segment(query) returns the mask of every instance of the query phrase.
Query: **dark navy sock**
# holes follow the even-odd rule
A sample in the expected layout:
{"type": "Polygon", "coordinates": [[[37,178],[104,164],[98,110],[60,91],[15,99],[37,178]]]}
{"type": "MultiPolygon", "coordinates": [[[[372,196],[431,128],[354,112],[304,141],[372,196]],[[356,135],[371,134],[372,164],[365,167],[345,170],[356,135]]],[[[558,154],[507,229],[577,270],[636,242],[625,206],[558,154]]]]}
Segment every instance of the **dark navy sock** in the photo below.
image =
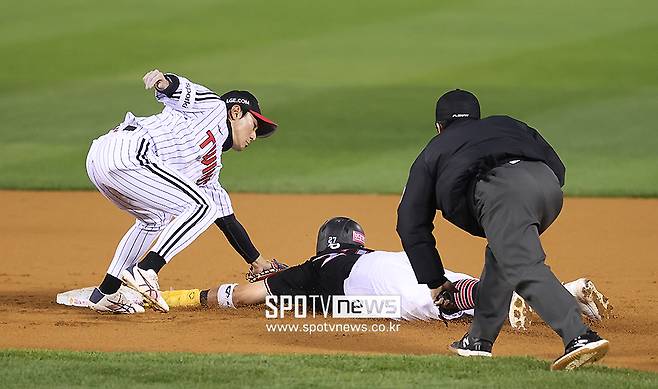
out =
{"type": "Polygon", "coordinates": [[[154,270],[157,274],[167,262],[158,254],[152,251],[151,250],[142,261],[137,264],[138,268],[145,270],[154,270]]]}
{"type": "Polygon", "coordinates": [[[109,274],[106,274],[102,282],[98,288],[103,294],[108,295],[116,293],[119,289],[122,283],[122,281],[118,278],[109,274]]]}

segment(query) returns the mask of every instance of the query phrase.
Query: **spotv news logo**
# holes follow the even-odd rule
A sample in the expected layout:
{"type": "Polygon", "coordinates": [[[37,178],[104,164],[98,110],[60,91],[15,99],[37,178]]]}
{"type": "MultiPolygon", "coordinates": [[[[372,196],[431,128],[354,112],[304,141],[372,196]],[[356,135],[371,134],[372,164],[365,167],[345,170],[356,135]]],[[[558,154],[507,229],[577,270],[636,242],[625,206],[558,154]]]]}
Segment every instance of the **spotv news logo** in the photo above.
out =
{"type": "Polygon", "coordinates": [[[299,318],[315,317],[321,315],[325,318],[329,317],[338,318],[378,318],[401,319],[401,301],[400,296],[391,295],[387,296],[330,296],[326,297],[313,295],[309,296],[291,296],[287,295],[275,296],[266,296],[265,304],[266,308],[265,317],[269,319],[290,317],[299,318]]]}

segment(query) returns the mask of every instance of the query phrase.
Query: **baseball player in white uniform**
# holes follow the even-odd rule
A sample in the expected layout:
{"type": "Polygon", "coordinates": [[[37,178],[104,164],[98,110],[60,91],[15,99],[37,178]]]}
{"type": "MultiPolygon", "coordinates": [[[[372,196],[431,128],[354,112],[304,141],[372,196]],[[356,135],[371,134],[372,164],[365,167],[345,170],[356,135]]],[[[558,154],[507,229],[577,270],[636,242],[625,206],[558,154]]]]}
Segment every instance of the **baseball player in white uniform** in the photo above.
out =
{"type": "MultiPolygon", "coordinates": [[[[337,217],[329,220],[320,227],[315,255],[305,262],[252,284],[223,284],[218,287],[206,290],[195,289],[163,292],[163,298],[173,307],[210,307],[233,308],[264,303],[267,295],[318,296],[328,301],[332,295],[360,296],[400,296],[402,320],[452,320],[466,315],[472,316],[480,280],[469,275],[446,270],[446,276],[455,286],[456,292],[448,296],[442,296],[435,301],[428,286],[417,282],[412,266],[405,252],[375,251],[365,248],[365,233],[358,223],[346,217],[337,217]]],[[[591,281],[583,278],[566,284],[565,288],[575,297],[584,315],[597,321],[608,315],[611,308],[607,299],[596,289],[591,281]]],[[[509,317],[512,327],[521,330],[526,330],[530,323],[530,306],[516,294],[511,301],[509,317]]]]}
{"type": "Polygon", "coordinates": [[[121,239],[103,281],[90,295],[90,307],[96,311],[119,313],[136,313],[145,311],[142,306],[131,301],[119,290],[122,282],[142,295],[154,309],[166,312],[170,309],[159,291],[158,274],[161,268],[212,224],[216,223],[233,246],[251,266],[252,276],[272,273],[285,267],[274,260],[268,261],[257,251],[245,230],[235,217],[230,198],[218,181],[221,168],[221,153],[230,149],[241,151],[257,138],[270,136],[277,129],[277,124],[262,115],[257,99],[248,91],[232,91],[220,96],[207,88],[180,76],[153,70],[143,77],[145,89],[155,88],[155,98],[164,105],[162,112],[148,117],[137,117],[128,112],[122,122],[108,133],[93,141],[86,162],[88,175],[98,190],[119,208],[133,215],[137,220],[121,239]]]}

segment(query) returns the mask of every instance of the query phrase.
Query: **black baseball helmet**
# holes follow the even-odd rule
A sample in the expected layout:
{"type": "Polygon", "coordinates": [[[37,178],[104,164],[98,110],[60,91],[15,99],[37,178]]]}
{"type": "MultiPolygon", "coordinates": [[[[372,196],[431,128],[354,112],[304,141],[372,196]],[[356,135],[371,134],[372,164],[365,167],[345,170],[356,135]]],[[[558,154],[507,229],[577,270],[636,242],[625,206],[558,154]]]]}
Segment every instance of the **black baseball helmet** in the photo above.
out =
{"type": "Polygon", "coordinates": [[[358,247],[364,247],[365,243],[365,234],[361,226],[355,221],[346,217],[335,217],[323,223],[319,230],[317,239],[316,254],[329,249],[336,250],[341,248],[358,247]]]}

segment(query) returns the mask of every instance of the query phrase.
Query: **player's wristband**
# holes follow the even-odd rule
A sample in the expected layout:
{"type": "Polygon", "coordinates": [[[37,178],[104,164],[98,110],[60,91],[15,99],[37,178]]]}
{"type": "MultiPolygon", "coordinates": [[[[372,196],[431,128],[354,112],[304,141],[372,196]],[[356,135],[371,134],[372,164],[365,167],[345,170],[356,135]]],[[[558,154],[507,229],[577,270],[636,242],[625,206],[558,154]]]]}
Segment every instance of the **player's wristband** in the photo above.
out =
{"type": "Polygon", "coordinates": [[[163,90],[159,91],[161,93],[169,97],[172,97],[173,93],[179,88],[180,82],[179,78],[176,76],[172,74],[165,74],[164,76],[169,82],[169,86],[163,90]]]}

